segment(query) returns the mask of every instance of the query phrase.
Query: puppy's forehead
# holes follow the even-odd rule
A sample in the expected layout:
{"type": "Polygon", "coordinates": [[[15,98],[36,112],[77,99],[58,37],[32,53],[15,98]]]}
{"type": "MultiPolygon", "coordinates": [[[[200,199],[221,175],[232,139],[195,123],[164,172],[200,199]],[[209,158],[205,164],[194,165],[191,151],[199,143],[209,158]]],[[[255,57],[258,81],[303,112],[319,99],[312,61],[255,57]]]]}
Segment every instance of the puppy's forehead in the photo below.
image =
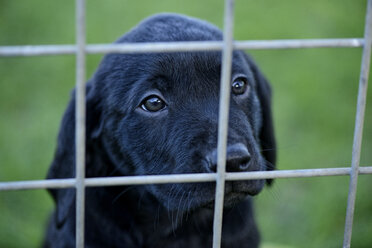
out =
{"type": "MultiPolygon", "coordinates": [[[[159,54],[155,56],[151,56],[152,61],[148,61],[152,65],[148,67],[148,73],[146,87],[159,89],[163,93],[177,91],[180,93],[191,93],[196,96],[200,94],[206,95],[209,92],[214,95],[219,92],[221,69],[221,52],[191,52],[187,53],[181,53],[159,54]]],[[[239,52],[235,52],[233,57],[232,72],[232,79],[237,75],[245,76],[249,79],[253,78],[252,73],[246,62],[241,57],[239,52]]]]}
{"type": "Polygon", "coordinates": [[[222,32],[215,26],[205,21],[187,16],[175,14],[157,14],[146,19],[140,23],[117,41],[118,43],[127,42],[153,42],[176,41],[188,41],[211,40],[222,40],[222,32]]]}
{"type": "Polygon", "coordinates": [[[155,75],[162,75],[173,82],[177,82],[181,84],[188,84],[183,86],[198,84],[202,87],[203,86],[202,82],[206,82],[215,81],[219,79],[221,55],[217,52],[199,52],[195,53],[186,53],[168,54],[164,54],[157,56],[153,63],[154,64],[152,74],[155,75]]]}

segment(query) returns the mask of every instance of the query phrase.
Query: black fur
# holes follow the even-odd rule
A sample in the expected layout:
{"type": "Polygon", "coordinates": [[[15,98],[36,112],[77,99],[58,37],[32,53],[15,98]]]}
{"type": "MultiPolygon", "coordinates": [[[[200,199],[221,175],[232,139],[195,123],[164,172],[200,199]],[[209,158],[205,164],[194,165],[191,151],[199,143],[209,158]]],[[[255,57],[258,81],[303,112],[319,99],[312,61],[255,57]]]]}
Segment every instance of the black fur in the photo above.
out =
{"type": "MultiPolygon", "coordinates": [[[[209,173],[215,171],[218,121],[219,89],[221,62],[221,52],[179,52],[173,53],[119,54],[106,55],[87,86],[86,177],[189,173],[209,173]],[[151,112],[144,109],[144,99],[149,96],[157,96],[167,104],[159,111],[151,112]]],[[[215,183],[198,183],[86,188],[86,247],[173,247],[211,247],[215,183]]],[[[227,155],[227,171],[258,171],[275,169],[275,147],[270,104],[271,93],[269,84],[251,59],[243,51],[234,51],[231,82],[245,82],[248,88],[241,94],[234,91],[231,95],[227,155]]],[[[222,243],[222,247],[258,247],[259,235],[254,219],[251,196],[260,192],[264,185],[264,180],[226,182],[222,243]]],[[[221,30],[206,22],[185,16],[170,14],[160,14],[147,19],[119,39],[116,43],[222,40],[221,30]]],[[[75,189],[52,189],[51,193],[56,203],[56,210],[51,218],[44,247],[75,247],[75,189]]],[[[69,178],[75,176],[74,113],[75,97],[72,93],[72,98],[62,121],[55,157],[47,178],[69,178]]]]}

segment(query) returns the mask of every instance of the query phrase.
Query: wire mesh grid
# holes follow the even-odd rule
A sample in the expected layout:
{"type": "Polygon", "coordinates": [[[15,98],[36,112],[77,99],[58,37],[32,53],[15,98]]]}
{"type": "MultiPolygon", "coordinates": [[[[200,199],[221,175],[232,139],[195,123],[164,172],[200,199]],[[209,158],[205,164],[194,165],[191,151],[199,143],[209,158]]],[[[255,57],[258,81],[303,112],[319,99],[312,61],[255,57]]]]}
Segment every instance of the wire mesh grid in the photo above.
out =
{"type": "Polygon", "coordinates": [[[225,0],[224,15],[224,36],[223,41],[182,42],[127,44],[86,44],[85,17],[86,12],[85,0],[76,0],[76,45],[0,46],[0,57],[76,54],[76,90],[77,94],[76,115],[76,178],[5,182],[0,182],[0,191],[31,189],[64,188],[76,187],[76,247],[84,247],[84,222],[85,200],[85,187],[101,186],[176,183],[216,181],[216,189],[213,234],[213,248],[219,248],[221,243],[222,219],[225,181],[277,178],[289,178],[350,175],[350,180],[343,246],[345,248],[350,247],[358,176],[360,174],[372,174],[372,166],[366,167],[359,167],[369,72],[372,40],[372,0],[368,0],[364,34],[364,38],[333,39],[279,40],[245,41],[233,41],[234,0],[225,0]],[[214,50],[222,51],[221,88],[219,119],[217,173],[183,174],[138,176],[107,177],[103,178],[85,178],[85,72],[86,68],[85,61],[86,54],[105,53],[129,53],[197,51],[211,51],[214,50]],[[312,48],[316,47],[363,47],[362,61],[360,73],[351,167],[296,170],[229,173],[225,171],[226,148],[230,89],[229,85],[231,70],[232,50],[237,49],[283,49],[312,48]]]}

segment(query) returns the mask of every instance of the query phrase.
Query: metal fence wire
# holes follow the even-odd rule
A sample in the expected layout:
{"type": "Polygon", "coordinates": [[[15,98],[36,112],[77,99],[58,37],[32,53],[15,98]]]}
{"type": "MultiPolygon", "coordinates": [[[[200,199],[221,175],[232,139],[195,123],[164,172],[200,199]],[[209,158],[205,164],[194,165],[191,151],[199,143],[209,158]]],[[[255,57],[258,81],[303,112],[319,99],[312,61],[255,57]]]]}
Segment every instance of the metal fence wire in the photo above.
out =
{"type": "Polygon", "coordinates": [[[350,247],[358,176],[360,174],[372,174],[372,166],[366,167],[359,167],[366,100],[372,41],[372,0],[368,0],[364,34],[364,38],[340,39],[274,40],[256,41],[233,41],[234,0],[225,0],[224,19],[224,36],[223,41],[183,42],[129,44],[98,44],[86,45],[85,17],[86,13],[85,0],[76,0],[76,45],[5,46],[0,46],[0,57],[76,54],[76,86],[77,92],[76,117],[76,177],[68,179],[58,179],[6,182],[0,182],[0,191],[32,189],[63,188],[75,187],[77,192],[76,197],[76,247],[84,248],[84,232],[85,188],[95,186],[176,183],[216,181],[216,188],[213,235],[213,248],[220,248],[221,241],[222,217],[225,181],[261,179],[350,175],[350,180],[343,246],[345,248],[350,247]],[[109,177],[103,178],[85,178],[85,73],[86,69],[85,60],[86,54],[105,53],[120,53],[194,51],[210,51],[213,50],[222,50],[222,68],[220,106],[219,112],[218,151],[218,168],[216,173],[205,173],[193,174],[109,177]],[[270,171],[256,172],[229,173],[225,171],[226,148],[230,89],[229,85],[231,70],[232,50],[237,49],[279,49],[312,48],[317,47],[363,47],[354,135],[351,167],[315,169],[270,171]]]}

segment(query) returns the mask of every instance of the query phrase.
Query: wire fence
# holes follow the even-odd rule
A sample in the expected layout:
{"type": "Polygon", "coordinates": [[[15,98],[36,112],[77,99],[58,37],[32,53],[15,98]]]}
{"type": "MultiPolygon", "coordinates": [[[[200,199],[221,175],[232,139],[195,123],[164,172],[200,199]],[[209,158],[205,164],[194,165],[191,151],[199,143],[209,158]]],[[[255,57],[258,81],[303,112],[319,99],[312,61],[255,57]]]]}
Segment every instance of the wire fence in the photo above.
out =
{"type": "Polygon", "coordinates": [[[127,44],[86,44],[85,15],[86,15],[85,0],[76,0],[76,45],[4,46],[0,47],[0,57],[29,56],[76,54],[76,102],[76,178],[5,182],[0,182],[0,191],[76,187],[76,247],[84,248],[84,235],[85,187],[123,185],[204,182],[216,181],[216,189],[213,234],[213,248],[220,248],[221,240],[224,189],[226,181],[277,178],[291,178],[329,176],[350,176],[350,180],[343,246],[345,248],[350,247],[358,176],[360,174],[372,174],[372,166],[364,167],[359,167],[368,82],[370,63],[372,39],[372,0],[368,0],[364,34],[364,38],[340,39],[271,40],[253,41],[233,41],[234,0],[225,0],[224,27],[224,37],[222,41],[183,42],[127,44]],[[107,53],[138,53],[194,51],[213,51],[222,51],[222,64],[221,89],[219,117],[217,173],[213,173],[131,176],[96,178],[85,178],[85,73],[86,69],[85,58],[86,54],[107,53]],[[354,135],[351,167],[295,170],[229,173],[225,171],[226,161],[226,144],[227,138],[230,82],[232,51],[236,49],[282,49],[313,48],[318,47],[363,47],[354,135]]]}

